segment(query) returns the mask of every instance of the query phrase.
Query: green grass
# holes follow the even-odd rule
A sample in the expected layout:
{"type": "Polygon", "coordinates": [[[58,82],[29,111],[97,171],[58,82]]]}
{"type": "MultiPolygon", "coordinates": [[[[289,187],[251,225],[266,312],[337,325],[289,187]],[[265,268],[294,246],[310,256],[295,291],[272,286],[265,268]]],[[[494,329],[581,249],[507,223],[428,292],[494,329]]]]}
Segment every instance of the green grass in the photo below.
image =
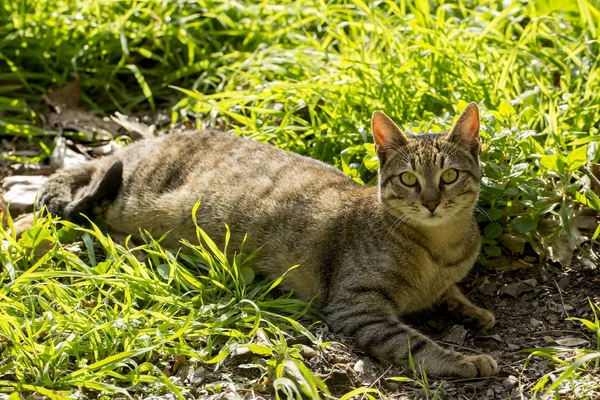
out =
{"type": "MultiPolygon", "coordinates": [[[[147,394],[173,393],[181,399],[192,389],[173,383],[163,371],[172,371],[174,357],[181,357],[193,365],[217,369],[235,349],[245,348],[252,354],[270,357],[266,364],[248,362],[247,368],[257,369],[247,378],[238,377],[234,382],[240,388],[272,384],[284,391],[292,388],[310,396],[327,391],[326,385],[303,365],[301,356],[302,344],[287,345],[287,340],[303,337],[309,343],[320,343],[301,323],[310,305],[285,295],[274,298],[271,294],[279,282],[255,281],[252,270],[243,265],[250,258],[229,248],[229,253],[222,251],[198,227],[198,243],[184,243],[190,252],[178,254],[162,248],[157,240],[147,237],[144,244],[131,248],[116,243],[94,226],[90,229],[79,228],[70,223],[44,217],[19,240],[0,227],[1,248],[0,260],[5,267],[0,274],[0,281],[5,283],[0,290],[0,349],[4,356],[0,364],[0,391],[36,391],[52,398],[74,394],[75,389],[88,397],[96,393],[147,394]]],[[[218,392],[220,388],[209,381],[205,389],[218,392]]]]}
{"type": "MultiPolygon", "coordinates": [[[[599,162],[600,76],[599,60],[600,2],[590,0],[513,2],[506,9],[501,1],[289,1],[197,1],[19,0],[0,4],[0,138],[21,137],[39,146],[39,154],[29,161],[38,161],[50,156],[56,136],[77,134],[50,127],[42,96],[50,86],[60,87],[78,77],[81,83],[82,107],[99,115],[168,112],[174,124],[185,120],[199,128],[216,126],[334,164],[357,181],[374,184],[377,166],[370,133],[370,115],[374,109],[384,110],[407,130],[415,132],[447,130],[456,114],[471,100],[481,104],[484,177],[478,214],[485,242],[480,263],[495,270],[512,256],[534,250],[542,261],[549,256],[547,249],[569,238],[574,211],[583,204],[600,212],[600,199],[590,188],[589,168],[599,162]]],[[[10,361],[0,364],[0,386],[22,390],[74,391],[182,391],[158,367],[180,353],[204,363],[221,363],[234,345],[249,345],[265,335],[271,364],[257,368],[268,389],[324,391],[315,375],[302,368],[298,350],[286,345],[288,335],[308,335],[306,329],[289,319],[302,314],[306,306],[286,297],[263,296],[270,284],[243,281],[242,259],[231,265],[212,246],[185,257],[165,250],[150,239],[143,246],[144,263],[97,231],[84,231],[42,218],[34,233],[16,243],[2,226],[1,314],[0,350],[10,361]],[[190,341],[191,332],[207,338],[190,341]],[[44,256],[39,247],[51,248],[44,256]]],[[[22,162],[28,160],[2,153],[0,157],[22,162]]]]}

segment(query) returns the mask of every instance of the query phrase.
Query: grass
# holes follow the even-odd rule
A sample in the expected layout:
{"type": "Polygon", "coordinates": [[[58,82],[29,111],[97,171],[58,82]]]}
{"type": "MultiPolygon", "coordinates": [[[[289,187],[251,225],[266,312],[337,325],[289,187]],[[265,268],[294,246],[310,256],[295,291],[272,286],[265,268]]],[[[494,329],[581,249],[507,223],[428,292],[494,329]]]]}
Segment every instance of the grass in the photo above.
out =
{"type": "MultiPolygon", "coordinates": [[[[21,162],[45,160],[51,153],[56,137],[78,135],[50,124],[42,97],[49,87],[61,87],[77,78],[81,85],[82,107],[98,115],[168,113],[173,124],[185,121],[200,128],[216,126],[334,164],[359,182],[374,184],[377,165],[369,130],[371,111],[381,108],[410,132],[445,130],[468,102],[477,101],[482,108],[483,180],[479,213],[484,245],[480,263],[490,269],[501,269],[511,257],[532,251],[542,260],[553,258],[548,248],[568,245],[576,209],[584,205],[600,212],[600,200],[591,187],[589,171],[599,162],[600,76],[599,62],[600,2],[538,0],[530,2],[472,1],[268,1],[201,0],[197,1],[20,0],[0,3],[0,137],[27,140],[39,147],[38,155],[28,158],[3,152],[0,157],[21,162]]],[[[114,393],[129,390],[186,394],[159,366],[182,354],[204,365],[222,365],[235,345],[266,353],[272,364],[256,366],[258,380],[238,386],[266,388],[293,396],[327,392],[320,380],[302,364],[300,350],[285,344],[291,335],[316,339],[292,319],[305,313],[307,305],[268,293],[270,283],[242,280],[250,274],[238,257],[233,265],[201,236],[191,257],[167,250],[150,237],[140,249],[144,262],[97,230],[87,230],[43,217],[28,236],[15,242],[3,225],[2,271],[0,348],[10,361],[0,364],[0,380],[6,389],[49,391],[53,393],[114,393]]]]}
{"type": "MultiPolygon", "coordinates": [[[[5,267],[0,276],[5,285],[0,289],[0,341],[4,356],[0,366],[0,391],[36,391],[51,398],[78,394],[88,396],[94,393],[118,393],[126,395],[131,387],[139,394],[173,393],[179,398],[185,398],[192,388],[185,388],[169,379],[176,358],[211,368],[219,368],[232,353],[241,349],[270,358],[266,365],[249,363],[245,367],[258,370],[247,378],[237,377],[236,385],[260,386],[268,382],[286,392],[291,388],[312,397],[320,392],[328,393],[325,385],[302,364],[301,345],[288,345],[286,341],[301,336],[310,343],[318,341],[301,323],[310,305],[286,296],[273,297],[269,294],[280,282],[255,281],[250,269],[244,265],[249,256],[222,252],[198,227],[198,243],[184,243],[190,252],[184,255],[163,249],[158,241],[147,236],[144,244],[131,248],[116,243],[93,224],[91,230],[45,216],[19,240],[0,227],[2,250],[0,259],[5,267]]],[[[219,392],[219,386],[212,388],[209,382],[205,390],[219,392]]]]}

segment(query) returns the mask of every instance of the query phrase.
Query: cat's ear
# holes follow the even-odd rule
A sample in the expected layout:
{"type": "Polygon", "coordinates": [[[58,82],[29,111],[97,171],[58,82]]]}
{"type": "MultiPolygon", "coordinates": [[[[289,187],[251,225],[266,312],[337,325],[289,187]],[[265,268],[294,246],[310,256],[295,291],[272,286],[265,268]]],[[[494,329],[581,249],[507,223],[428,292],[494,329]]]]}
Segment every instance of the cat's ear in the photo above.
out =
{"type": "Polygon", "coordinates": [[[452,128],[449,134],[449,140],[456,143],[463,145],[476,154],[479,149],[480,141],[479,132],[480,128],[479,111],[476,103],[472,102],[465,108],[452,128]]]}
{"type": "Polygon", "coordinates": [[[379,152],[393,145],[404,145],[407,143],[407,139],[400,129],[387,115],[380,111],[374,111],[372,118],[372,133],[374,138],[376,151],[379,152]]]}

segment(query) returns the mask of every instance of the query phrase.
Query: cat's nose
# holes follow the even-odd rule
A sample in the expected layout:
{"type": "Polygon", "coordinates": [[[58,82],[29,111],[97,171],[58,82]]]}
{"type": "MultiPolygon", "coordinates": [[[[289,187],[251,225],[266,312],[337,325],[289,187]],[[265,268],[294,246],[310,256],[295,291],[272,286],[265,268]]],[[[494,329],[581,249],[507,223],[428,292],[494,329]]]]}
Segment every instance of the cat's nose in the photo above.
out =
{"type": "Polygon", "coordinates": [[[440,203],[439,201],[435,200],[433,201],[424,201],[423,204],[429,211],[433,213],[437,207],[440,203]]]}

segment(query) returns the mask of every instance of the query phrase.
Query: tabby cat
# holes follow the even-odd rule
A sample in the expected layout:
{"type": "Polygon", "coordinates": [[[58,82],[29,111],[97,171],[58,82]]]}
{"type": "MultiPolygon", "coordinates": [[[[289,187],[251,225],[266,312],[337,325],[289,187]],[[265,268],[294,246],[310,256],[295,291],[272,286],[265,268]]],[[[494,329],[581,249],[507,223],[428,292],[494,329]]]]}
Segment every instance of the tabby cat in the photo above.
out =
{"type": "Polygon", "coordinates": [[[253,263],[256,269],[272,278],[278,277],[292,265],[301,264],[283,281],[283,287],[304,300],[314,299],[333,331],[355,338],[358,345],[373,355],[406,366],[410,354],[430,375],[469,378],[497,373],[497,363],[488,355],[468,356],[445,349],[403,323],[402,316],[445,302],[456,314],[476,321],[486,330],[495,324],[491,313],[472,304],[456,286],[474,264],[480,248],[480,237],[474,214],[481,174],[478,160],[479,142],[479,111],[473,102],[464,110],[451,130],[447,133],[414,135],[403,133],[390,118],[378,110],[373,114],[372,129],[380,165],[378,187],[366,187],[358,184],[330,165],[258,142],[216,131],[186,132],[138,142],[117,153],[55,174],[40,192],[40,201],[51,213],[76,221],[81,219],[80,213],[102,218],[112,230],[137,237],[143,228],[156,237],[170,232],[163,244],[177,248],[180,238],[196,240],[195,228],[190,216],[194,205],[201,199],[201,205],[197,212],[198,223],[217,243],[224,238],[227,223],[231,230],[230,246],[239,246],[247,232],[249,237],[244,248],[262,248],[253,263]]]}

